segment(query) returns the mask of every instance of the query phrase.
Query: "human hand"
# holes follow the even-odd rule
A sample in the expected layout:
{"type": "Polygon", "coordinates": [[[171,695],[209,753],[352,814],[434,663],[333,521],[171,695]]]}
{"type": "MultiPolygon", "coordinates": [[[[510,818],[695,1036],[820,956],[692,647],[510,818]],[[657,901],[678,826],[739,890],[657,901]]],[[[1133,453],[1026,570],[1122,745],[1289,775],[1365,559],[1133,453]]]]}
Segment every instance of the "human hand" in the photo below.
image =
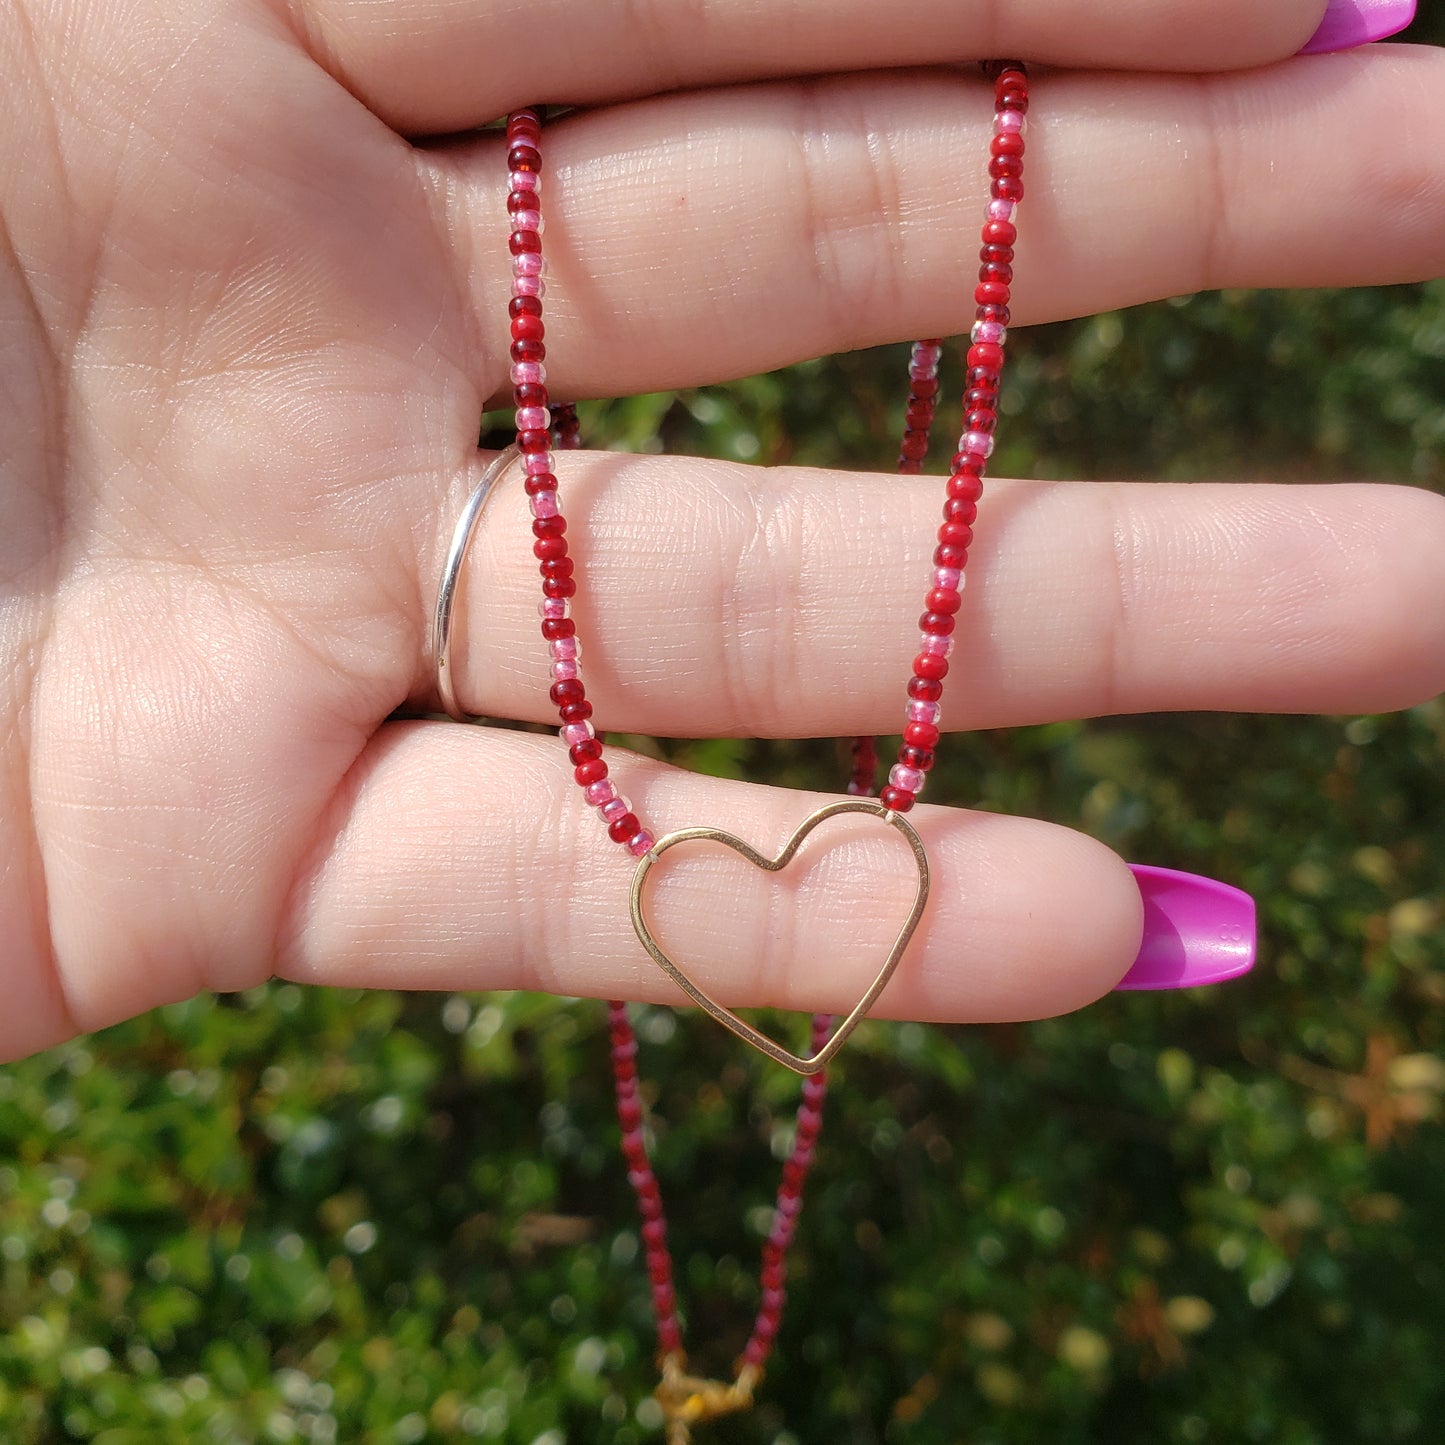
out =
{"type": "MultiPolygon", "coordinates": [[[[1421,278],[1445,271],[1445,69],[1440,54],[1391,48],[1192,78],[1285,60],[1318,22],[1320,0],[1029,6],[777,4],[772,11],[556,0],[532,6],[233,2],[8,9],[0,23],[7,62],[3,367],[0,892],[8,974],[1,1051],[12,1057],[203,988],[244,989],[274,972],[315,982],[670,997],[626,921],[627,869],[571,788],[564,750],[544,737],[388,719],[400,705],[430,701],[426,626],[452,523],[485,460],[474,448],[480,410],[506,389],[503,162],[495,136],[411,146],[539,99],[589,107],[548,132],[549,369],[557,396],[607,394],[725,379],[833,350],[964,328],[989,99],[969,71],[845,73],[998,52],[1074,68],[1037,76],[1014,318],[1034,322],[1216,285],[1336,285],[1421,278]]],[[[1445,515],[1438,498],[1407,489],[1073,486],[996,484],[982,507],[950,726],[994,726],[1141,709],[1380,710],[1434,695],[1445,676],[1438,570],[1445,515]]],[[[663,734],[812,735],[896,728],[901,674],[937,503],[935,482],[583,454],[561,471],[587,596],[578,610],[599,726],[663,734]]],[[[1118,979],[1138,945],[1139,895],[1120,860],[1086,837],[1042,823],[923,807],[913,814],[935,860],[931,914],[880,1010],[926,1018],[1011,1019],[1078,1007],[1118,979]]],[[[858,982],[835,963],[840,943],[895,908],[865,840],[820,854],[773,915],[706,864],[673,881],[663,906],[699,977],[727,1001],[838,1009],[858,982]]],[[[499,496],[473,556],[463,697],[493,716],[548,716],[524,507],[499,496]]],[[[782,839],[811,802],[771,789],[692,777],[634,758],[614,773],[659,829],[710,820],[765,844],[782,839]]]]}

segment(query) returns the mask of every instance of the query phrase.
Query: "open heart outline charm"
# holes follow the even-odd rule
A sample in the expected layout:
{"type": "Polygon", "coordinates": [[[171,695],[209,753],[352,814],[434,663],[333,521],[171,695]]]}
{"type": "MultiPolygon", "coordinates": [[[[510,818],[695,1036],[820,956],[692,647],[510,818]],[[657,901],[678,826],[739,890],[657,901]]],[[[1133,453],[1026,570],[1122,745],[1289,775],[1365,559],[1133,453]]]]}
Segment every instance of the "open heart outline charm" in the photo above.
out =
{"type": "Polygon", "coordinates": [[[921,838],[903,816],[886,808],[878,800],[858,798],[827,804],[806,816],[774,857],[765,857],[736,835],[711,827],[688,828],[665,834],[639,859],[631,885],[631,918],[639,939],[651,958],[691,999],[726,1028],[770,1058],[805,1076],[823,1070],[879,997],[898,966],[924,911],[930,884],[929,864],[921,838]],[[729,848],[755,866],[769,872],[779,872],[791,862],[810,833],[829,818],[849,813],[860,813],[875,817],[900,833],[908,844],[918,868],[918,883],[910,910],[882,965],[859,1001],[838,1025],[822,1049],[810,1057],[799,1056],[756,1029],[705,992],[658,944],[644,915],[644,883],[653,865],[671,848],[693,841],[711,841],[729,848]]]}

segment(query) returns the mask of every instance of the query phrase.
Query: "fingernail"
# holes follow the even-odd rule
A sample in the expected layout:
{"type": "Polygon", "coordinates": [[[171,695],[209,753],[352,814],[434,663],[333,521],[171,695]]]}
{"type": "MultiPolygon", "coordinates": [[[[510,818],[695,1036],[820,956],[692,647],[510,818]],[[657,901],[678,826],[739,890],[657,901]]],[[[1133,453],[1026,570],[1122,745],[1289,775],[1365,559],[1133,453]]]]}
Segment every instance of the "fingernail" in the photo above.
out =
{"type": "Polygon", "coordinates": [[[1321,25],[1298,54],[1311,54],[1347,50],[1394,35],[1410,24],[1416,13],[1416,0],[1330,0],[1321,25]]]}
{"type": "Polygon", "coordinates": [[[1130,865],[1144,902],[1144,932],[1138,956],[1115,990],[1156,990],[1193,987],[1221,982],[1247,973],[1254,965],[1256,949],[1256,911],[1253,899],[1243,891],[1219,881],[1191,873],[1143,865],[1130,865]]]}

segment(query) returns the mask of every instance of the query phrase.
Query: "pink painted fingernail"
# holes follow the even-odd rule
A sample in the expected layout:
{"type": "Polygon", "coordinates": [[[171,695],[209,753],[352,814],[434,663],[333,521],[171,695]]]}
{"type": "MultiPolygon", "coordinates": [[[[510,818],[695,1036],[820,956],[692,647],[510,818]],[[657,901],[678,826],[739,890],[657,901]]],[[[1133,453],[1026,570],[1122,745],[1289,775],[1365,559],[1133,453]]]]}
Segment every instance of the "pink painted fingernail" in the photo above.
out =
{"type": "Polygon", "coordinates": [[[1144,932],[1138,956],[1115,990],[1155,990],[1193,987],[1221,982],[1246,974],[1254,965],[1256,950],[1256,911],[1253,899],[1243,891],[1213,879],[1181,871],[1143,865],[1130,865],[1144,902],[1144,932]]]}
{"type": "Polygon", "coordinates": [[[1416,0],[1330,0],[1319,28],[1298,54],[1311,54],[1347,50],[1394,35],[1410,24],[1416,13],[1416,0]]]}

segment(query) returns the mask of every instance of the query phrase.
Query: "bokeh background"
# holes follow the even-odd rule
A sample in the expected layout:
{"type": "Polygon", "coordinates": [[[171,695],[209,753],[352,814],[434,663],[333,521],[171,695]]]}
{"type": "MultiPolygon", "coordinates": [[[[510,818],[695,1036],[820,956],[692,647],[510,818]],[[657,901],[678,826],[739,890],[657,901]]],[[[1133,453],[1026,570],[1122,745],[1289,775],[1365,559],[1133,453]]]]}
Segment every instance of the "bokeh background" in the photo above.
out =
{"type": "MultiPolygon", "coordinates": [[[[1445,706],[1437,701],[1396,716],[1304,719],[1209,715],[1111,718],[954,738],[930,796],[1080,825],[1128,856],[1234,880],[1260,900],[1263,957],[1247,983],[1188,995],[1114,996],[1076,1016],[1026,1027],[935,1028],[870,1021],[843,1056],[803,1219],[778,1360],[756,1413],[710,1428],[717,1445],[1267,1442],[1278,1445],[1437,1440],[1445,1412],[1445,945],[1445,706]]],[[[658,1439],[648,1298],[629,1189],[616,1150],[602,1005],[530,995],[408,996],[274,987],[179,1005],[0,1071],[0,1438],[12,1442],[509,1442],[625,1445],[658,1439]]],[[[1445,489],[1445,283],[1341,293],[1216,293],[1014,334],[997,473],[1050,478],[1377,478],[1445,489]]],[[[756,1306],[754,1270],[797,1086],[694,1016],[636,1010],[695,1363],[725,1372],[756,1306]]],[[[598,445],[888,469],[899,429],[904,346],[815,362],[725,388],[587,405],[585,431],[598,445]]],[[[834,744],[627,740],[691,769],[810,787],[838,786],[834,744]]],[[[1427,0],[1412,37],[1445,43],[1445,4],[1427,0]]]]}

